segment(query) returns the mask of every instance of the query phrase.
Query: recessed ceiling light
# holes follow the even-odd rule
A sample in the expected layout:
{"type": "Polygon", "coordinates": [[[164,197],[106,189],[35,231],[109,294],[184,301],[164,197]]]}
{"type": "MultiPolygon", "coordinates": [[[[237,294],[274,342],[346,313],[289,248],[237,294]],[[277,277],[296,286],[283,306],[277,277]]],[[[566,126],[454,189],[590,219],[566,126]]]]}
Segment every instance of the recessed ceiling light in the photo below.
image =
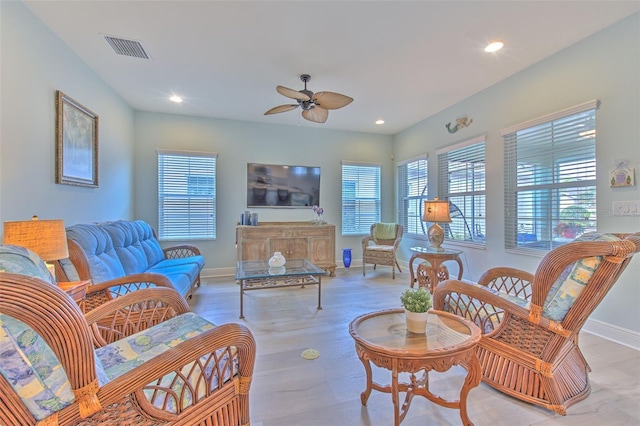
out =
{"type": "Polygon", "coordinates": [[[504,45],[502,42],[498,41],[494,41],[487,45],[484,50],[485,52],[492,53],[497,51],[501,49],[504,45]]]}
{"type": "Polygon", "coordinates": [[[375,123],[375,124],[380,125],[384,124],[385,122],[384,120],[378,119],[380,120],[376,120],[375,123]]]}
{"type": "Polygon", "coordinates": [[[169,98],[172,102],[179,103],[183,102],[183,99],[180,97],[176,95],[174,95],[169,98]]]}

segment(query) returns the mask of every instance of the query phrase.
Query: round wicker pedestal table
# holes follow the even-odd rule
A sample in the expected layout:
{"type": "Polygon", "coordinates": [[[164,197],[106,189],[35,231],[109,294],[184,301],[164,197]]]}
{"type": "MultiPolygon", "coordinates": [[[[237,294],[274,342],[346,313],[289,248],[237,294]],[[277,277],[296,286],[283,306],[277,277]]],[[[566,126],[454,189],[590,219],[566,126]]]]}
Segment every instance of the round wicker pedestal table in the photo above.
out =
{"type": "Polygon", "coordinates": [[[413,334],[406,330],[404,311],[400,308],[375,312],[359,316],[349,324],[350,335],[354,338],[357,354],[364,366],[366,374],[366,389],[361,395],[361,403],[365,406],[372,390],[391,394],[394,410],[394,425],[398,426],[406,415],[414,396],[422,396],[439,405],[460,410],[460,415],[463,425],[474,425],[468,417],[466,404],[469,391],[481,382],[481,368],[476,353],[476,347],[481,337],[481,331],[475,324],[463,318],[441,311],[429,310],[426,334],[413,334]],[[429,372],[433,370],[440,372],[448,371],[453,365],[460,365],[468,370],[457,401],[447,401],[429,390],[429,372]],[[373,381],[371,363],[378,367],[391,370],[391,385],[381,385],[373,381]],[[398,379],[399,373],[410,373],[409,383],[400,383],[398,379]],[[404,402],[400,406],[400,393],[405,393],[404,402]]]}

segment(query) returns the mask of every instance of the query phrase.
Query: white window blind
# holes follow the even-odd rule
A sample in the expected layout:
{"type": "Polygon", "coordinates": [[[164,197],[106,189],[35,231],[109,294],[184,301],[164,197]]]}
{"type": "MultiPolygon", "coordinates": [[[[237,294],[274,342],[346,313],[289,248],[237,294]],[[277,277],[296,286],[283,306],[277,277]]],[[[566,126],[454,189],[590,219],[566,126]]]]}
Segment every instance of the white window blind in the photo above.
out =
{"type": "Polygon", "coordinates": [[[216,239],[216,167],[217,153],[211,153],[168,151],[162,150],[157,152],[158,156],[158,236],[160,240],[175,240],[216,239]]]}
{"type": "Polygon", "coordinates": [[[451,241],[458,241],[473,245],[485,246],[486,223],[485,148],[485,137],[481,136],[443,149],[438,151],[438,178],[439,198],[449,200],[452,223],[440,225],[445,229],[445,239],[451,241]]]}
{"type": "Polygon", "coordinates": [[[596,229],[596,159],[595,155],[596,141],[595,112],[599,102],[595,100],[533,120],[503,129],[505,165],[505,248],[520,251],[547,251],[580,235],[596,229]]]}
{"type": "Polygon", "coordinates": [[[380,201],[380,187],[381,165],[342,162],[342,235],[369,234],[371,224],[380,221],[381,212],[380,201]]]}
{"type": "Polygon", "coordinates": [[[422,211],[424,200],[427,199],[428,184],[427,163],[427,154],[406,161],[397,165],[397,189],[396,187],[397,201],[398,223],[402,224],[406,233],[422,235],[426,234],[426,228],[424,222],[422,222],[422,211]]]}

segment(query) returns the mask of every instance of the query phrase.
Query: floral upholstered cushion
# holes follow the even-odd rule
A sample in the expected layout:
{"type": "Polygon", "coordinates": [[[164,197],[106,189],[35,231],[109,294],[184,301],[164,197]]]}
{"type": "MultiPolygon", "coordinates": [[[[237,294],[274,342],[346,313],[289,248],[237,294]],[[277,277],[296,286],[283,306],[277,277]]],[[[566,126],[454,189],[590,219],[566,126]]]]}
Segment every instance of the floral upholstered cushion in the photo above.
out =
{"type": "MultiPolygon", "coordinates": [[[[584,289],[587,285],[593,274],[603,260],[602,256],[598,256],[580,260],[567,267],[552,286],[547,296],[543,309],[542,315],[551,320],[561,322],[584,289]]],[[[574,241],[619,241],[619,238],[613,235],[592,232],[584,234],[574,241]]]]}
{"type": "Polygon", "coordinates": [[[0,245],[0,272],[6,272],[38,278],[50,284],[55,283],[54,279],[41,258],[34,252],[24,247],[13,245],[0,245]]]}
{"type": "MultiPolygon", "coordinates": [[[[100,361],[109,380],[114,379],[142,364],[160,355],[179,344],[216,326],[203,318],[193,313],[186,313],[96,350],[96,354],[100,361]]],[[[186,366],[178,373],[172,373],[153,383],[157,388],[147,394],[148,399],[159,408],[173,412],[177,412],[175,397],[180,396],[182,407],[188,407],[196,400],[206,395],[205,386],[209,386],[209,391],[217,388],[219,382],[223,383],[237,373],[236,358],[222,349],[217,355],[217,362],[206,357],[186,366]],[[188,380],[190,385],[184,386],[188,380]],[[206,376],[206,381],[202,380],[206,376]]]]}
{"type": "Polygon", "coordinates": [[[7,315],[0,314],[0,372],[12,387],[35,418],[41,420],[70,404],[74,401],[74,396],[64,370],[58,359],[51,349],[41,337],[26,324],[7,315]]]}

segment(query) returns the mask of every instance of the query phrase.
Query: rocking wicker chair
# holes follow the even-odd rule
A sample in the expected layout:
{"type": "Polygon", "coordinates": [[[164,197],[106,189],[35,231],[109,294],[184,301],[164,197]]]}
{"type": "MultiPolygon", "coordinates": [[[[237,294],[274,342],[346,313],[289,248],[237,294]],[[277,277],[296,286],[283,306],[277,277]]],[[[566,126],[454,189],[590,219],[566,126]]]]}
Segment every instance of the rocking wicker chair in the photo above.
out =
{"type": "Polygon", "coordinates": [[[434,308],[454,313],[474,321],[484,332],[477,351],[482,367],[483,381],[506,394],[564,415],[568,407],[586,398],[591,393],[588,375],[590,368],[578,347],[578,334],[588,317],[602,300],[629,263],[633,255],[640,250],[640,234],[601,234],[591,233],[551,251],[543,258],[534,275],[512,268],[494,268],[487,271],[475,285],[452,279],[441,283],[434,292],[434,308]]]}

